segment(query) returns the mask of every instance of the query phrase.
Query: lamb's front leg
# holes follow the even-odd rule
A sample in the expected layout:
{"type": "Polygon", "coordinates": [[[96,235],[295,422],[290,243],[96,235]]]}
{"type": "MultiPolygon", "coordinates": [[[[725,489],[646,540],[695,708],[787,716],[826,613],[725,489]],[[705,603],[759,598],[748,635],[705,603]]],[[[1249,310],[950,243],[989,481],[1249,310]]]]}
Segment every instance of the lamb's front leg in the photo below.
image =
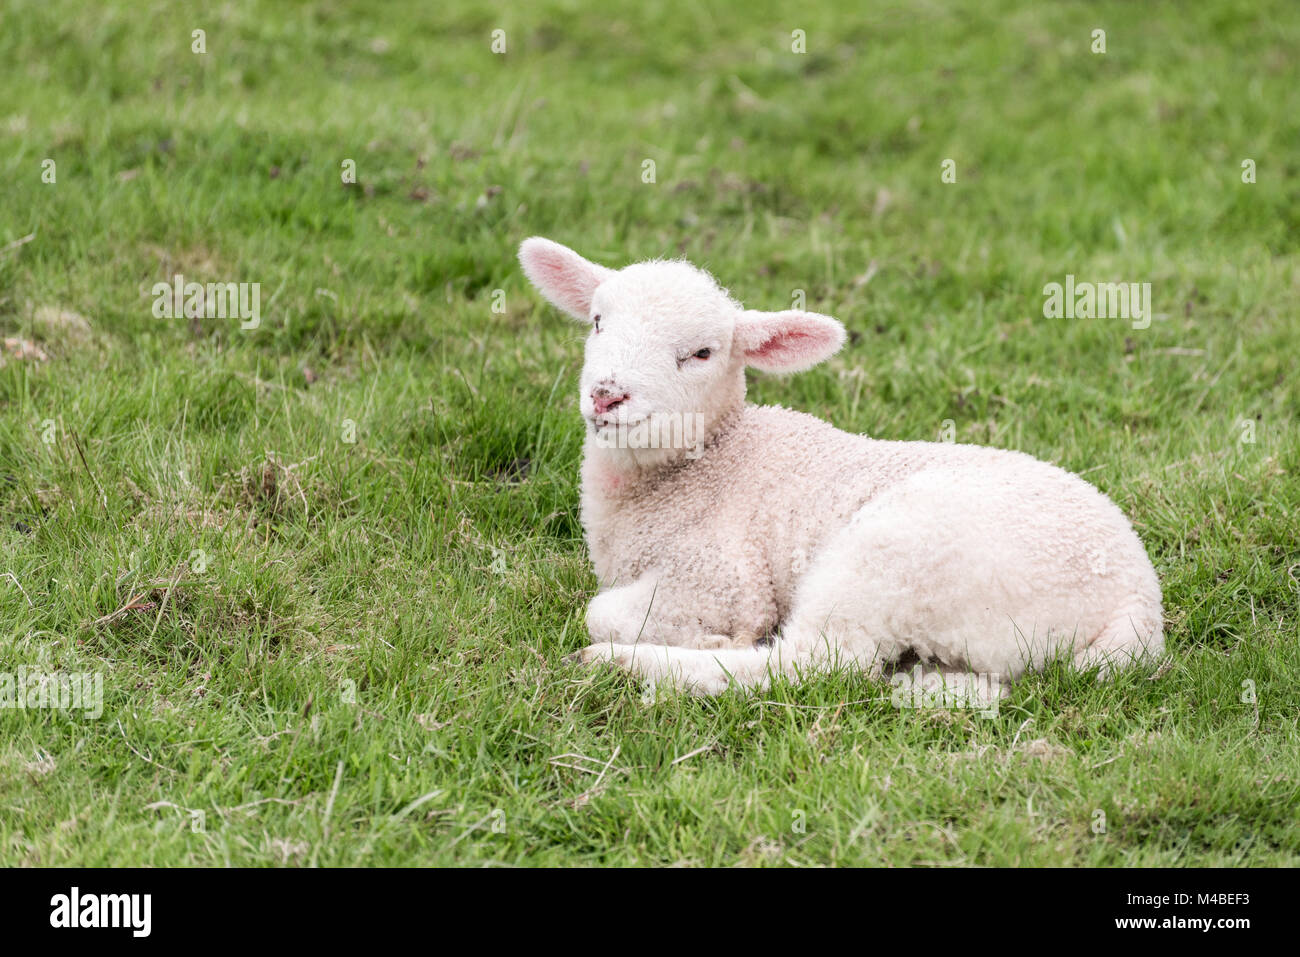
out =
{"type": "Polygon", "coordinates": [[[672,608],[669,592],[656,577],[646,576],[634,582],[605,590],[592,599],[587,612],[587,626],[593,644],[635,645],[639,643],[707,649],[735,647],[739,642],[734,637],[707,633],[687,610],[672,608]]]}
{"type": "Polygon", "coordinates": [[[581,651],[583,662],[612,662],[653,685],[668,684],[698,695],[715,695],[726,689],[733,680],[740,688],[766,688],[773,673],[794,677],[805,667],[816,667],[818,663],[807,650],[801,651],[792,643],[778,640],[770,646],[708,650],[648,644],[593,644],[581,651]]]}

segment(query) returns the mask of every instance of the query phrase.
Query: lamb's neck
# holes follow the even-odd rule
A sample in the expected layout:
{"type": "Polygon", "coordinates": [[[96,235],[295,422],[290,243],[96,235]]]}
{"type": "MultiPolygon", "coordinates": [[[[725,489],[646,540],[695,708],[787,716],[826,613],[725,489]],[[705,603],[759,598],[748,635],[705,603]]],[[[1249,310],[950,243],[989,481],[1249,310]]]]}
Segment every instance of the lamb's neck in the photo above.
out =
{"type": "Polygon", "coordinates": [[[588,433],[585,443],[582,471],[584,486],[593,493],[610,498],[617,498],[632,494],[658,483],[671,474],[690,467],[698,460],[711,454],[733,432],[743,415],[744,400],[727,410],[707,424],[703,437],[686,447],[649,449],[613,448],[601,444],[592,433],[588,433]]]}

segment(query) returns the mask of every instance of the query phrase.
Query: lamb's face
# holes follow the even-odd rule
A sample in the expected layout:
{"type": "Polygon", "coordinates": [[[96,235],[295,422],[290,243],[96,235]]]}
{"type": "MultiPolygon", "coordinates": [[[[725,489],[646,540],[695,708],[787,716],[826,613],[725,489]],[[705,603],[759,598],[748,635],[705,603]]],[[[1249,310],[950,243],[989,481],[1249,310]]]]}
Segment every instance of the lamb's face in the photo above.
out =
{"type": "Polygon", "coordinates": [[[672,457],[671,451],[697,448],[726,414],[744,402],[744,366],[778,372],[798,371],[816,364],[836,352],[845,338],[844,328],[833,318],[795,310],[770,313],[742,309],[708,274],[684,262],[651,261],[615,271],[590,262],[568,248],[544,239],[531,237],[520,247],[520,260],[529,279],[556,306],[589,325],[579,396],[579,406],[598,447],[652,451],[656,454],[624,456],[634,465],[648,465],[672,457]]]}
{"type": "MultiPolygon", "coordinates": [[[[605,278],[596,289],[589,308],[591,327],[587,337],[579,398],[580,410],[594,433],[608,437],[652,421],[668,430],[680,422],[684,434],[711,421],[715,411],[735,404],[743,395],[743,362],[733,356],[734,329],[741,310],[707,274],[681,262],[655,262],[632,265],[605,278]]],[[[626,440],[636,444],[638,436],[630,433],[626,440]]]]}

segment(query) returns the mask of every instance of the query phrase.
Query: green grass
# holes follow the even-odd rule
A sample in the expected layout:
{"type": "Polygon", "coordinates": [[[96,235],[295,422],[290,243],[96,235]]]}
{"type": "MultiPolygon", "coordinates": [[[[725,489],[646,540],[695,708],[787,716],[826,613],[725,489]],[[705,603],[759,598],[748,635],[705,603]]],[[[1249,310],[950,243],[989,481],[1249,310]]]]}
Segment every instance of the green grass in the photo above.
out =
{"type": "Polygon", "coordinates": [[[1297,267],[1300,262],[1300,9],[1289,2],[898,4],[813,12],[778,3],[543,3],[225,4],[198,15],[171,3],[15,2],[0,13],[0,246],[36,235],[0,253],[0,334],[38,344],[49,361],[10,358],[0,370],[0,669],[101,673],[104,714],[0,708],[0,864],[412,864],[1294,864],[1300,861],[1297,724],[1300,707],[1300,611],[1297,267]],[[1164,580],[1168,666],[1103,685],[1059,670],[1023,681],[993,720],[965,711],[895,710],[886,687],[838,674],[752,696],[646,701],[625,676],[561,663],[584,642],[583,608],[595,591],[577,513],[579,333],[525,285],[513,251],[530,234],[548,235],[608,264],[679,253],[710,269],[748,306],[780,309],[802,288],[810,308],[842,318],[853,341],[832,363],[794,379],[751,378],[751,398],[793,406],[881,438],[933,439],[950,418],[960,440],[1020,449],[1086,475],[1131,515],[1164,580]],[[153,318],[149,288],[178,272],[193,280],[262,283],[263,323],[153,318]],[[1152,283],[1156,321],[1044,319],[1042,287],[1065,277],[1152,283]],[[1107,30],[1107,53],[1090,53],[1092,29],[1107,30]],[[789,52],[793,29],[807,31],[807,54],[789,52]],[[506,30],[506,55],[489,50],[495,28],[506,30]]]}

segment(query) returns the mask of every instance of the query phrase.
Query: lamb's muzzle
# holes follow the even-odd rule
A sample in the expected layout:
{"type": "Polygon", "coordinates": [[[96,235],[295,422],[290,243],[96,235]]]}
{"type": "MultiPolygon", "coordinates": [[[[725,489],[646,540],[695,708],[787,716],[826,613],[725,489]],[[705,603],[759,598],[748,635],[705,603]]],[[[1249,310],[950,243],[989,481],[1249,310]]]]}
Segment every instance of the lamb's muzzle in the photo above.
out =
{"type": "Polygon", "coordinates": [[[619,405],[629,398],[628,394],[614,387],[601,384],[592,390],[591,395],[594,410],[597,416],[603,415],[619,405]]]}

